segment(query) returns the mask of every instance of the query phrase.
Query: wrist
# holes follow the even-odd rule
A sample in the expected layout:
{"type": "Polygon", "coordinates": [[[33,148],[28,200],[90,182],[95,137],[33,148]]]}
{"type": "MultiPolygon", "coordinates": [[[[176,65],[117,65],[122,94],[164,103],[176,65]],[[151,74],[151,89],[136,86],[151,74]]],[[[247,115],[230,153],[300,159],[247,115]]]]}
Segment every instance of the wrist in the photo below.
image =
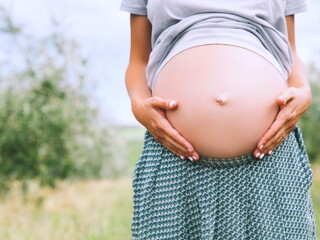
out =
{"type": "Polygon", "coordinates": [[[142,101],[148,98],[148,96],[133,96],[130,98],[131,102],[131,106],[139,105],[142,101]]]}
{"type": "Polygon", "coordinates": [[[149,97],[138,96],[134,96],[136,97],[131,97],[131,110],[137,120],[139,121],[139,117],[143,111],[143,107],[142,105],[143,101],[147,99],[149,97]]]}
{"type": "Polygon", "coordinates": [[[303,98],[306,105],[305,105],[307,109],[311,104],[312,100],[312,95],[311,88],[308,86],[301,86],[303,87],[298,87],[298,88],[302,93],[303,98]]]}

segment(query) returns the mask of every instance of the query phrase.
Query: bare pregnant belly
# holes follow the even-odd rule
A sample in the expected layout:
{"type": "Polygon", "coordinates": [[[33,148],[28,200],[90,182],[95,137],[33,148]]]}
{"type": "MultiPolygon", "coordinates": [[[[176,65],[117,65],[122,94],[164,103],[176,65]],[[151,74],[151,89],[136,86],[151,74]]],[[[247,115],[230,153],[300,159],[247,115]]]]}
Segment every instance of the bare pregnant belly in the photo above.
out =
{"type": "Polygon", "coordinates": [[[189,141],[200,155],[208,157],[221,158],[240,156],[252,152],[260,139],[274,121],[279,109],[275,99],[287,88],[286,81],[274,66],[263,57],[253,52],[243,48],[229,45],[210,44],[193,47],[183,51],[176,55],[162,68],[157,77],[152,96],[159,96],[164,98],[177,100],[179,106],[174,110],[166,111],[166,116],[176,130],[189,141]]]}

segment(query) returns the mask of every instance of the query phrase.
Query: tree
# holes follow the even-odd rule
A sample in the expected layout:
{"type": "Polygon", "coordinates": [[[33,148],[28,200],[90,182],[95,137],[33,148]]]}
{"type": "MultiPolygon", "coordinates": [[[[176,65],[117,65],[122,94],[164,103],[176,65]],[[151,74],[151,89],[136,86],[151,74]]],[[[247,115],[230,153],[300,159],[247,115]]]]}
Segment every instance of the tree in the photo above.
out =
{"type": "MultiPolygon", "coordinates": [[[[15,25],[4,9],[0,8],[4,22],[0,29],[4,39],[10,43],[14,43],[12,51],[7,54],[7,59],[0,64],[0,182],[2,189],[8,188],[10,181],[18,180],[24,183],[30,180],[35,180],[44,185],[54,186],[58,179],[89,177],[114,176],[126,170],[125,163],[120,161],[116,161],[112,143],[114,139],[112,132],[111,125],[105,124],[100,119],[99,110],[94,103],[87,80],[94,81],[86,76],[86,68],[87,60],[79,54],[80,47],[75,41],[67,39],[61,32],[55,31],[43,39],[36,39],[24,32],[22,28],[15,25]],[[16,64],[17,58],[21,64],[16,64]]],[[[8,50],[11,46],[6,46],[8,50]]]]}
{"type": "Polygon", "coordinates": [[[309,64],[307,70],[308,68],[308,78],[311,86],[312,92],[312,103],[310,107],[307,111],[302,117],[299,124],[303,132],[304,141],[311,161],[315,162],[316,161],[320,162],[320,102],[320,69],[315,62],[309,64]]]}

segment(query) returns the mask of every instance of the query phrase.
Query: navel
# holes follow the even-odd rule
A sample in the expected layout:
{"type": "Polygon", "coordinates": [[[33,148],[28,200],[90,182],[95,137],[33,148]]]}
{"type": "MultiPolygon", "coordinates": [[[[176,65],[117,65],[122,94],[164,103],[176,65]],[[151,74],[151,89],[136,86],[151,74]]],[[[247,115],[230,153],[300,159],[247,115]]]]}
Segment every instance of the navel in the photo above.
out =
{"type": "Polygon", "coordinates": [[[215,99],[216,102],[220,105],[225,105],[228,101],[228,100],[225,94],[220,94],[222,95],[217,96],[215,99]]]}

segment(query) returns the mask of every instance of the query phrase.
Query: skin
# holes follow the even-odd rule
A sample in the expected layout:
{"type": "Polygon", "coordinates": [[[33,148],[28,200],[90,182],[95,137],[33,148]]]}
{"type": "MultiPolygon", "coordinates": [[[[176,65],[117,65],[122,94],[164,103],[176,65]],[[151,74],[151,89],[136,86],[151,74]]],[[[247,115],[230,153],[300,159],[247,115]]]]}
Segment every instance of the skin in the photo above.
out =
{"type": "Polygon", "coordinates": [[[287,88],[287,83],[275,66],[254,52],[241,47],[223,44],[208,44],[187,49],[174,56],[165,65],[158,74],[151,95],[169,99],[174,98],[180,103],[176,111],[166,111],[166,117],[175,129],[189,141],[200,155],[215,158],[224,158],[240,156],[254,151],[259,140],[273,122],[279,110],[275,99],[287,88]]]}
{"type": "Polygon", "coordinates": [[[254,155],[260,159],[267,154],[269,154],[283,142],[298,122],[300,118],[306,111],[309,107],[311,103],[311,91],[304,66],[297,54],[295,43],[294,18],[294,14],[286,17],[288,37],[293,53],[294,59],[294,64],[288,79],[288,86],[290,87],[277,98],[277,102],[280,106],[280,110],[274,122],[258,143],[254,155]]]}
{"type": "MultiPolygon", "coordinates": [[[[130,14],[131,40],[131,44],[129,62],[125,76],[125,80],[127,91],[131,101],[131,108],[135,117],[151,134],[155,139],[172,152],[183,159],[189,159],[193,161],[199,160],[199,155],[188,141],[174,129],[165,116],[165,110],[175,109],[179,103],[172,99],[165,99],[153,96],[147,85],[146,72],[145,72],[151,50],[151,32],[152,28],[151,24],[146,16],[130,14]]],[[[288,89],[277,98],[277,102],[280,106],[280,110],[274,122],[258,143],[254,155],[261,160],[266,154],[271,154],[273,150],[283,142],[290,132],[294,129],[295,125],[303,114],[311,104],[311,92],[304,67],[296,52],[295,42],[294,21],[294,15],[286,16],[288,38],[293,52],[294,60],[294,64],[288,79],[288,89]]]]}
{"type": "Polygon", "coordinates": [[[131,43],[129,63],[125,74],[126,86],[128,94],[131,100],[131,105],[132,111],[136,119],[144,126],[145,126],[154,138],[176,155],[190,158],[199,159],[199,154],[195,152],[193,146],[182,136],[174,129],[165,116],[164,110],[174,109],[178,106],[177,102],[171,99],[165,99],[158,97],[153,97],[150,90],[147,85],[146,74],[145,70],[149,59],[149,55],[151,51],[151,25],[146,16],[131,14],[130,16],[131,34],[131,43]]]}

